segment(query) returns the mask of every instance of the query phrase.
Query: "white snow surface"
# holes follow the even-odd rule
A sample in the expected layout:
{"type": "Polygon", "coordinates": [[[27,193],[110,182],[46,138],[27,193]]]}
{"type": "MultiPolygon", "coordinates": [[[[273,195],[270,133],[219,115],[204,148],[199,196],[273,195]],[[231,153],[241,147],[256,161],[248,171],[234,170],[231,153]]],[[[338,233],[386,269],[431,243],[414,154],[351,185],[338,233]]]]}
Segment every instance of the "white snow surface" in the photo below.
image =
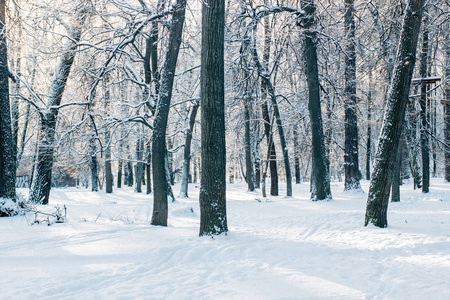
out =
{"type": "MultiPolygon", "coordinates": [[[[389,203],[388,219],[389,225],[386,229],[363,226],[368,184],[367,180],[362,182],[364,192],[343,192],[343,183],[332,182],[333,201],[310,202],[309,183],[294,185],[293,198],[278,197],[262,198],[259,192],[246,192],[246,185],[241,183],[227,185],[228,234],[212,238],[198,236],[199,222],[198,185],[190,183],[189,192],[191,198],[169,203],[169,227],[151,227],[152,195],[134,193],[132,188],[115,189],[113,194],[95,193],[83,188],[51,189],[50,205],[37,208],[52,213],[55,205],[67,205],[67,223],[48,225],[43,223],[30,226],[35,217],[31,214],[0,219],[0,299],[352,299],[450,299],[450,185],[441,179],[433,179],[429,194],[422,194],[420,190],[413,190],[411,184],[403,184],[401,203],[389,203]]],[[[179,185],[175,185],[174,193],[178,194],[179,185]]],[[[26,196],[27,190],[18,190],[26,196]]]]}

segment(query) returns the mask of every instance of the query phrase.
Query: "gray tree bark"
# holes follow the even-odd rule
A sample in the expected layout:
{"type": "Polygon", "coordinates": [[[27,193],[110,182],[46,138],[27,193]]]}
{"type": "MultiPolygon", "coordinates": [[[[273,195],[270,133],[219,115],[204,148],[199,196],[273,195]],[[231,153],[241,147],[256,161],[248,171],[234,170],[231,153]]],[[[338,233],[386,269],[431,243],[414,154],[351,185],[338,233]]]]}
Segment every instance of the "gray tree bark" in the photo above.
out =
{"type": "Polygon", "coordinates": [[[199,235],[217,235],[228,231],[226,208],[226,144],[225,140],[224,65],[224,38],[225,16],[225,0],[203,0],[202,6],[201,76],[201,145],[202,149],[201,160],[200,217],[200,228],[199,235]]]}
{"type": "Polygon", "coordinates": [[[374,170],[372,176],[366,208],[365,225],[371,224],[382,228],[387,227],[387,210],[392,179],[392,172],[395,161],[392,157],[396,157],[399,146],[399,142],[404,120],[405,113],[409,95],[412,74],[414,68],[416,51],[419,33],[423,12],[423,8],[425,0],[409,0],[404,19],[402,32],[392,80],[388,95],[387,111],[386,112],[375,158],[374,170]]]}
{"type": "Polygon", "coordinates": [[[58,106],[60,105],[67,81],[75,56],[77,45],[81,38],[82,28],[87,16],[88,8],[90,1],[83,1],[77,5],[74,15],[73,23],[70,28],[69,37],[64,50],[60,59],[52,81],[45,110],[40,113],[41,121],[40,129],[42,136],[38,146],[37,161],[30,190],[29,202],[35,203],[48,204],[51,186],[52,169],[54,156],[55,139],[55,135],[58,112],[58,106]]]}
{"type": "Polygon", "coordinates": [[[331,199],[331,194],[329,170],[324,140],[322,117],[320,102],[320,87],[318,73],[317,42],[317,34],[315,28],[316,17],[315,12],[315,5],[313,0],[306,0],[301,2],[306,15],[303,19],[304,33],[304,54],[306,66],[305,70],[306,74],[309,94],[309,100],[308,107],[310,115],[312,140],[312,164],[313,168],[312,173],[313,181],[314,185],[312,189],[312,201],[320,200],[331,199]]]}
{"type": "Polygon", "coordinates": [[[12,128],[10,109],[9,88],[9,84],[8,80],[9,76],[7,54],[5,17],[6,5],[6,0],[0,0],[0,175],[0,197],[13,199],[15,201],[16,194],[15,191],[16,161],[12,128]]]}
{"type": "Polygon", "coordinates": [[[161,83],[155,116],[154,125],[154,130],[152,140],[152,164],[154,199],[153,212],[151,224],[154,225],[167,226],[168,210],[168,201],[167,197],[169,192],[166,174],[165,158],[166,152],[166,130],[172,93],[173,84],[183,28],[185,14],[186,0],[178,0],[174,6],[174,10],[170,26],[169,41],[166,57],[162,69],[161,83]]]}

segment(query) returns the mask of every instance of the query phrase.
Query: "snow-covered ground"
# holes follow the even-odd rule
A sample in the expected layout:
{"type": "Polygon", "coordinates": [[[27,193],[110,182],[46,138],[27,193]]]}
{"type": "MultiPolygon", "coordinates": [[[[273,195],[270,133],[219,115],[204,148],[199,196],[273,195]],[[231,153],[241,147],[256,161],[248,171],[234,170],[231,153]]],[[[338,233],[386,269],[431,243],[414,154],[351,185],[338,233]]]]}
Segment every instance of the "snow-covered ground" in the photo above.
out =
{"type": "MultiPolygon", "coordinates": [[[[402,202],[389,204],[388,228],[363,227],[366,194],[361,192],[344,193],[342,183],[332,183],[333,200],[328,202],[310,202],[309,197],[309,184],[294,185],[294,198],[274,197],[264,200],[258,192],[248,193],[244,184],[228,185],[227,200],[229,235],[216,237],[198,237],[199,220],[198,187],[190,185],[190,199],[178,199],[176,203],[170,203],[169,226],[165,228],[150,226],[152,195],[135,194],[131,188],[115,189],[113,194],[107,195],[103,192],[93,193],[83,188],[53,189],[49,206],[38,209],[54,212],[54,205],[67,206],[67,223],[48,226],[43,223],[30,226],[34,219],[34,215],[0,218],[0,299],[450,299],[450,184],[445,184],[442,179],[434,179],[431,186],[431,193],[425,195],[408,185],[402,186],[402,202]]],[[[369,182],[363,182],[363,189],[367,192],[369,182]]]]}

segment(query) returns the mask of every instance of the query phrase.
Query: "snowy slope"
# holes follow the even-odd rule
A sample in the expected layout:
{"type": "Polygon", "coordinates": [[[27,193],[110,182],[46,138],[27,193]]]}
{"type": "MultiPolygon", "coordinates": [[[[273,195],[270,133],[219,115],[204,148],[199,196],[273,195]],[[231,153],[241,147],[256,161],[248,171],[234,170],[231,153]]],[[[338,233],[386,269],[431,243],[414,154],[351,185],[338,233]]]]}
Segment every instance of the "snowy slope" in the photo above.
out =
{"type": "MultiPolygon", "coordinates": [[[[28,226],[35,220],[33,215],[0,219],[0,299],[450,299],[450,186],[437,179],[432,182],[430,194],[425,195],[408,185],[402,186],[402,203],[390,203],[387,229],[363,228],[366,194],[359,192],[343,193],[342,183],[332,183],[333,200],[328,202],[310,202],[309,197],[309,184],[294,185],[294,198],[275,197],[265,200],[257,193],[248,193],[244,184],[229,185],[227,189],[229,234],[214,238],[198,236],[199,220],[198,189],[190,184],[190,199],[180,199],[175,203],[170,203],[169,228],[149,226],[152,207],[152,195],[137,194],[130,188],[116,189],[112,195],[75,188],[52,190],[50,205],[38,209],[54,211],[53,205],[67,205],[68,223],[48,225],[43,224],[28,226]]],[[[363,188],[367,191],[368,182],[363,182],[363,188]]]]}

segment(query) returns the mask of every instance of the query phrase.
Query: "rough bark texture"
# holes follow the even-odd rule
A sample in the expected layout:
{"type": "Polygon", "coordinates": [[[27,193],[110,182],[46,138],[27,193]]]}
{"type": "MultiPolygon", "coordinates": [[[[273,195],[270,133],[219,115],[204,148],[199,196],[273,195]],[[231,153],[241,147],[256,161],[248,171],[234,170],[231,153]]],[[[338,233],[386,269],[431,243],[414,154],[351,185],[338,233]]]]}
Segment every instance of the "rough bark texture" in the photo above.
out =
{"type": "Polygon", "coordinates": [[[307,15],[303,18],[304,34],[304,47],[305,67],[309,96],[309,100],[308,107],[310,115],[312,141],[313,169],[312,173],[314,177],[313,181],[315,188],[313,186],[312,200],[320,200],[331,199],[331,193],[329,171],[324,140],[322,117],[320,102],[320,96],[318,70],[317,45],[317,34],[315,30],[315,5],[313,0],[306,0],[301,2],[304,9],[307,15]]]}
{"type": "Polygon", "coordinates": [[[166,178],[166,168],[165,164],[166,146],[166,130],[172,93],[173,84],[183,28],[185,14],[186,0],[178,0],[174,6],[174,11],[170,27],[169,40],[166,57],[162,69],[161,84],[159,92],[159,97],[156,110],[154,124],[154,130],[152,140],[152,170],[153,176],[154,198],[153,212],[151,224],[154,225],[167,226],[168,210],[168,184],[166,178]]]}
{"type": "Polygon", "coordinates": [[[445,180],[450,183],[450,26],[447,22],[447,26],[445,42],[445,56],[446,60],[445,77],[445,100],[444,104],[445,114],[445,125],[444,129],[445,141],[446,146],[445,149],[445,180]]]}
{"type": "Polygon", "coordinates": [[[195,123],[195,121],[198,110],[200,104],[197,100],[193,105],[191,109],[189,120],[189,126],[186,131],[186,135],[184,151],[184,157],[182,175],[180,191],[179,198],[188,198],[188,188],[190,164],[191,156],[191,149],[192,135],[195,123]]]}
{"type": "Polygon", "coordinates": [[[142,181],[143,175],[143,164],[142,160],[143,152],[143,142],[142,138],[138,138],[136,142],[136,150],[135,155],[137,162],[135,166],[136,166],[135,179],[135,192],[140,193],[142,192],[142,185],[143,179],[142,181]]]}
{"type": "Polygon", "coordinates": [[[371,224],[382,228],[387,227],[387,210],[389,199],[392,177],[392,172],[395,161],[392,157],[395,157],[398,150],[400,137],[404,119],[406,107],[408,101],[411,79],[415,63],[415,57],[418,38],[423,11],[424,0],[409,0],[405,15],[399,48],[397,53],[396,64],[393,77],[388,95],[388,102],[381,135],[378,143],[378,147],[375,158],[374,170],[372,175],[366,209],[365,222],[365,226],[371,224]]]}
{"type": "Polygon", "coordinates": [[[371,138],[372,134],[372,127],[371,123],[372,119],[372,105],[373,107],[372,100],[372,71],[370,71],[369,75],[370,77],[369,90],[367,102],[367,130],[366,151],[366,180],[370,180],[371,176],[371,170],[372,142],[371,138]]]}
{"type": "Polygon", "coordinates": [[[255,191],[254,179],[255,181],[252,161],[251,153],[250,120],[250,103],[251,99],[244,99],[244,143],[245,155],[246,177],[248,191],[255,191]]]}
{"type": "Polygon", "coordinates": [[[299,137],[298,128],[298,124],[294,125],[293,133],[294,137],[294,150],[295,155],[294,159],[295,167],[295,176],[296,184],[300,184],[301,182],[300,159],[299,161],[300,153],[299,137]]]}
{"type": "Polygon", "coordinates": [[[202,4],[201,81],[201,145],[202,149],[201,162],[200,213],[200,228],[199,235],[217,235],[228,231],[226,209],[226,158],[225,125],[224,84],[224,36],[225,14],[225,0],[204,0],[202,4]]]}
{"type": "Polygon", "coordinates": [[[360,176],[358,156],[358,128],[356,110],[357,110],[356,91],[356,62],[355,39],[354,3],[354,0],[345,0],[345,7],[346,11],[344,16],[345,22],[346,45],[345,68],[345,100],[344,104],[345,110],[345,145],[344,162],[345,184],[345,190],[349,190],[360,189],[360,176]]]}
{"type": "Polygon", "coordinates": [[[5,33],[5,12],[6,0],[0,0],[0,198],[9,198],[15,200],[15,181],[16,161],[14,144],[11,121],[9,91],[9,84],[8,80],[9,74],[7,56],[7,49],[5,33]]]}
{"type": "MultiPolygon", "coordinates": [[[[429,124],[429,118],[426,117],[429,113],[427,109],[427,85],[423,83],[421,85],[420,100],[420,104],[421,112],[420,110],[421,124],[421,143],[422,165],[422,193],[429,193],[430,175],[430,166],[429,143],[429,138],[428,136],[430,127],[429,124]]],[[[424,28],[422,36],[422,50],[420,58],[420,74],[421,78],[426,78],[428,75],[428,50],[429,44],[428,19],[425,13],[424,22],[424,28]]]]}
{"type": "Polygon", "coordinates": [[[45,110],[41,114],[41,123],[40,128],[42,136],[38,146],[37,162],[30,190],[29,202],[35,203],[48,204],[49,197],[51,186],[52,169],[54,156],[55,139],[55,135],[58,112],[57,106],[60,105],[66,84],[75,56],[77,45],[81,37],[82,27],[87,16],[88,6],[86,1],[78,5],[74,14],[74,24],[70,27],[69,38],[58,64],[54,77],[52,81],[45,110]]]}

